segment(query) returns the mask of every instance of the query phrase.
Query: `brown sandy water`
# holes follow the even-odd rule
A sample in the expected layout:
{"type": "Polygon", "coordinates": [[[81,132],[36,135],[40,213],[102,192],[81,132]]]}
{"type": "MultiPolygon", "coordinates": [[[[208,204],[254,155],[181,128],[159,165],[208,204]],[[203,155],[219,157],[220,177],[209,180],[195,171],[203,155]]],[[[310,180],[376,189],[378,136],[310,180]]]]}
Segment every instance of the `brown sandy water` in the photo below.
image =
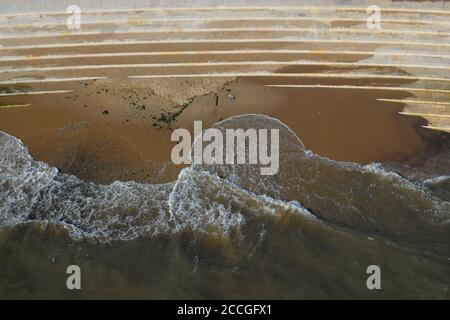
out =
{"type": "MultiPolygon", "coordinates": [[[[113,241],[102,245],[96,239],[76,240],[63,226],[50,223],[30,223],[2,231],[0,239],[0,254],[3,258],[0,296],[7,298],[334,298],[448,298],[448,260],[445,241],[439,235],[435,241],[417,231],[418,241],[411,241],[411,235],[398,236],[395,230],[387,232],[381,221],[375,229],[350,220],[326,216],[335,209],[321,200],[311,202],[311,196],[326,193],[325,189],[285,192],[286,200],[297,199],[325,221],[325,226],[309,222],[291,210],[277,207],[275,216],[264,214],[265,205],[252,197],[243,204],[230,204],[239,208],[234,214],[243,214],[247,222],[230,234],[206,234],[195,225],[175,234],[168,230],[156,235],[145,234],[131,241],[113,241]],[[367,265],[379,264],[383,271],[383,291],[369,291],[365,285],[367,265]],[[82,267],[82,290],[76,293],[65,288],[66,269],[71,263],[82,267]]],[[[238,79],[228,83],[218,82],[212,92],[186,98],[188,105],[172,123],[158,120],[161,113],[178,109],[184,97],[161,98],[147,83],[141,86],[128,84],[115,85],[101,80],[79,85],[80,89],[70,94],[21,98],[20,103],[33,103],[32,107],[1,110],[0,124],[2,130],[21,138],[35,158],[83,179],[100,183],[132,180],[150,183],[175,181],[180,169],[170,163],[171,130],[184,127],[192,130],[193,120],[203,119],[205,128],[231,116],[249,113],[267,114],[282,121],[301,137],[307,149],[326,157],[342,161],[403,163],[431,150],[435,154],[444,151],[436,143],[437,133],[428,138],[422,134],[416,119],[397,115],[398,105],[378,102],[379,92],[346,92],[324,89],[275,89],[262,86],[266,81],[238,79]]],[[[78,197],[78,191],[59,187],[60,199],[49,207],[38,210],[38,219],[53,220],[51,212],[59,212],[57,220],[79,225],[70,208],[66,213],[54,207],[72,200],[63,200],[69,195],[78,197]]],[[[120,195],[106,196],[126,205],[123,209],[93,209],[107,219],[100,224],[108,226],[118,210],[128,216],[128,206],[134,207],[134,197],[122,200],[120,195]]],[[[394,201],[384,194],[402,194],[409,191],[389,190],[391,183],[376,175],[366,183],[388,189],[375,197],[375,209],[380,203],[394,201]]],[[[341,187],[357,178],[339,172],[332,174],[340,182],[323,180],[323,184],[338,183],[341,187]]],[[[203,184],[209,191],[215,185],[204,181],[183,188],[191,191],[203,184]]],[[[408,97],[407,93],[382,92],[384,97],[397,98],[408,97]]],[[[139,187],[134,192],[136,199],[152,199],[152,195],[140,194],[139,187]]],[[[401,204],[394,209],[390,215],[402,215],[406,207],[401,204]]],[[[216,201],[204,189],[205,201],[216,201]]],[[[196,199],[187,198],[176,203],[195,203],[196,199]]],[[[236,201],[225,193],[221,201],[236,201]]],[[[90,197],[96,198],[99,191],[92,190],[90,197]]],[[[351,195],[359,203],[361,194],[351,195]]],[[[162,193],[170,198],[170,188],[162,193]]],[[[35,89],[44,90],[46,85],[38,85],[35,89]]],[[[329,195],[339,202],[341,196],[329,195]]],[[[74,202],[83,203],[83,196],[74,202]]],[[[19,100],[8,98],[10,104],[19,100]]],[[[293,165],[301,169],[304,165],[293,165]]]]}
{"type": "MultiPolygon", "coordinates": [[[[423,298],[450,299],[450,265],[449,258],[450,184],[449,180],[450,156],[448,134],[424,130],[425,120],[399,115],[405,104],[377,100],[381,99],[425,99],[406,91],[311,88],[272,88],[265,85],[330,85],[447,88],[439,82],[371,78],[355,79],[282,77],[230,77],[127,79],[131,75],[245,72],[316,73],[353,73],[415,75],[410,68],[334,67],[320,66],[320,62],[372,62],[372,55],[325,55],[324,50],[376,51],[383,46],[370,43],[371,36],[361,35],[362,44],[305,42],[168,43],[16,49],[0,50],[2,56],[37,56],[59,54],[208,50],[258,50],[281,49],[315,50],[306,54],[220,54],[27,60],[0,62],[0,67],[11,68],[123,64],[264,61],[283,61],[286,65],[123,67],[79,70],[0,72],[0,80],[104,76],[109,79],[0,86],[0,92],[23,91],[74,90],[67,93],[0,97],[0,131],[0,171],[0,298],[184,298],[205,299],[228,298],[423,298]],[[261,177],[253,167],[175,166],[170,159],[172,130],[179,128],[193,129],[194,120],[203,120],[203,128],[277,128],[281,129],[281,168],[277,177],[261,177]],[[82,291],[66,289],[67,265],[78,264],[82,271],[82,291]],[[376,264],[382,269],[382,290],[367,290],[367,267],[376,264]],[[316,63],[310,66],[289,65],[296,60],[316,63]],[[17,104],[31,104],[20,108],[1,108],[17,104]]],[[[123,41],[270,38],[300,35],[292,32],[222,32],[174,33],[137,33],[28,38],[1,40],[1,46],[11,46],[93,42],[107,40],[123,41]]],[[[418,43],[436,40],[430,36],[405,36],[387,35],[382,39],[410,41],[409,51],[445,54],[439,46],[423,46],[418,43]]],[[[364,28],[360,23],[335,22],[330,23],[333,28],[364,28]]],[[[233,22],[211,22],[201,27],[235,27],[233,22]]],[[[270,27],[271,22],[247,22],[235,26],[270,27]]],[[[444,71],[420,70],[424,76],[447,76],[444,71]]],[[[283,23],[282,26],[305,27],[305,22],[283,23]]],[[[356,38],[350,33],[340,34],[340,40],[356,38]]],[[[113,32],[117,27],[107,24],[102,31],[113,32]]],[[[408,31],[408,25],[385,25],[408,31]]],[[[412,64],[427,64],[428,60],[413,60],[412,64]]],[[[427,99],[439,101],[435,94],[427,99]]]]}

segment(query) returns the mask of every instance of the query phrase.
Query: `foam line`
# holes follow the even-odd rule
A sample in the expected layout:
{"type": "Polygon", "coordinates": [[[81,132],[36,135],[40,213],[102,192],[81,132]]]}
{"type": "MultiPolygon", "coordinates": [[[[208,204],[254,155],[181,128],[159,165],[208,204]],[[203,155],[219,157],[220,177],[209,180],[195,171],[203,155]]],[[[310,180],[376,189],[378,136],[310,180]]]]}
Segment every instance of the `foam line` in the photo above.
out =
{"type": "Polygon", "coordinates": [[[450,115],[448,114],[436,114],[424,113],[406,112],[402,111],[404,112],[398,112],[399,114],[411,116],[417,116],[426,118],[427,117],[447,118],[450,118],[450,115]]]}
{"type": "Polygon", "coordinates": [[[435,93],[439,93],[450,94],[450,90],[430,89],[425,88],[403,87],[397,87],[375,86],[362,86],[340,85],[265,85],[266,87],[289,88],[314,88],[337,89],[346,89],[367,90],[400,91],[423,92],[435,93]]]}
{"type": "Polygon", "coordinates": [[[0,50],[18,50],[41,49],[66,48],[91,47],[106,46],[126,46],[135,45],[158,44],[212,44],[223,43],[227,44],[234,43],[299,43],[342,44],[387,45],[416,46],[431,47],[446,48],[450,48],[450,44],[445,43],[421,42],[400,41],[394,40],[352,40],[330,39],[298,39],[286,38],[282,39],[278,38],[267,38],[263,39],[175,39],[153,40],[116,41],[89,42],[46,44],[20,45],[18,46],[0,46],[0,50]]]}
{"type": "MultiPolygon", "coordinates": [[[[347,6],[260,6],[256,7],[240,6],[218,6],[214,7],[169,7],[137,8],[131,9],[127,8],[119,9],[97,9],[82,11],[86,14],[122,13],[162,12],[188,12],[197,11],[201,12],[220,11],[236,11],[240,12],[245,11],[291,11],[295,10],[310,11],[314,11],[321,10],[326,11],[351,12],[358,11],[367,12],[367,7],[347,6]]],[[[421,9],[413,8],[395,8],[391,7],[385,8],[383,6],[383,12],[404,13],[415,13],[441,15],[450,15],[450,11],[444,10],[421,9]]],[[[22,12],[1,14],[0,18],[6,18],[22,16],[41,16],[39,15],[56,16],[61,15],[66,16],[68,12],[62,11],[41,11],[39,12],[22,12]]]]}
{"type": "Polygon", "coordinates": [[[424,100],[420,100],[400,99],[383,99],[379,98],[378,101],[391,102],[395,103],[412,104],[424,104],[440,106],[450,106],[450,103],[445,102],[441,102],[424,100]]]}
{"type": "Polygon", "coordinates": [[[285,73],[263,72],[248,72],[246,73],[214,73],[192,74],[149,75],[129,76],[129,78],[139,79],[152,78],[167,78],[212,77],[287,77],[310,78],[331,78],[354,79],[397,79],[404,80],[427,81],[450,82],[450,78],[427,77],[415,76],[389,75],[367,74],[356,74],[350,73],[351,74],[314,73],[285,73]]]}
{"type": "Polygon", "coordinates": [[[447,59],[450,59],[450,55],[445,55],[425,53],[405,52],[390,52],[368,51],[353,51],[311,50],[280,49],[282,50],[223,50],[175,51],[162,51],[140,52],[99,53],[85,54],[65,54],[55,55],[29,56],[21,56],[0,58],[0,62],[28,61],[41,60],[54,60],[69,59],[92,58],[126,57],[137,56],[169,56],[192,55],[237,55],[260,54],[299,54],[322,55],[362,55],[385,56],[401,56],[424,57],[447,59]]]}
{"type": "MultiPolygon", "coordinates": [[[[137,19],[115,20],[103,20],[82,22],[84,26],[88,25],[92,26],[106,24],[114,24],[121,25],[125,24],[130,25],[139,25],[155,23],[178,22],[217,22],[240,21],[277,21],[281,22],[286,21],[316,21],[329,23],[332,22],[343,22],[366,23],[367,20],[363,18],[346,18],[338,17],[334,18],[320,17],[277,17],[265,16],[259,17],[225,17],[221,18],[213,17],[197,17],[175,18],[159,18],[137,19]]],[[[52,23],[45,23],[40,21],[40,22],[25,24],[13,24],[1,25],[0,29],[36,28],[50,28],[62,26],[66,26],[66,22],[52,23]]],[[[400,24],[407,24],[438,25],[450,25],[450,22],[446,21],[425,20],[405,19],[383,19],[383,23],[400,24]]]]}
{"type": "Polygon", "coordinates": [[[218,32],[222,33],[243,32],[273,32],[280,33],[284,32],[289,33],[322,33],[326,32],[332,34],[350,33],[355,34],[372,34],[376,33],[381,34],[386,34],[399,35],[397,34],[420,36],[418,35],[441,37],[450,37],[450,33],[439,32],[435,31],[400,30],[382,29],[364,29],[342,28],[335,28],[331,29],[327,28],[320,29],[314,28],[244,28],[238,27],[236,28],[160,28],[152,30],[127,30],[111,32],[93,31],[86,32],[54,33],[33,34],[17,35],[1,36],[0,40],[17,39],[23,39],[44,38],[49,37],[53,38],[60,37],[83,36],[104,35],[117,35],[140,34],[176,33],[211,33],[218,32]]]}
{"type": "Polygon", "coordinates": [[[449,127],[435,126],[427,125],[425,126],[420,126],[427,129],[429,129],[439,131],[450,132],[450,125],[449,127]]]}
{"type": "MultiPolygon", "coordinates": [[[[10,73],[40,71],[58,71],[81,70],[113,69],[128,68],[156,68],[179,67],[205,67],[228,66],[291,66],[295,65],[312,66],[352,67],[386,67],[401,68],[422,69],[445,70],[450,70],[450,66],[419,65],[413,64],[392,64],[370,63],[327,62],[295,61],[242,61],[238,62],[209,62],[187,63],[161,63],[139,64],[118,64],[96,65],[81,65],[50,67],[36,67],[14,68],[8,68],[0,69],[0,73],[10,73]]],[[[210,74],[195,74],[187,75],[183,74],[175,75],[153,75],[147,77],[174,77],[176,76],[181,77],[212,76],[216,75],[216,77],[223,74],[212,73],[210,74]]],[[[242,74],[242,76],[268,76],[272,73],[264,72],[246,73],[232,73],[231,76],[238,76],[242,74]]],[[[436,79],[433,81],[448,81],[450,78],[433,78],[423,77],[421,78],[436,79]]],[[[421,77],[401,76],[396,77],[404,77],[400,79],[417,79],[421,77]]],[[[277,73],[276,76],[288,76],[293,74],[287,74],[277,73]]],[[[385,75],[378,75],[379,78],[385,75]]]]}
{"type": "Polygon", "coordinates": [[[66,93],[73,92],[73,90],[56,90],[52,91],[42,91],[26,92],[22,92],[4,93],[0,93],[0,97],[18,96],[27,95],[38,95],[53,94],[66,93]]]}
{"type": "Polygon", "coordinates": [[[12,108],[16,108],[27,107],[31,105],[32,104],[17,104],[13,105],[0,105],[0,109],[12,108]]]}
{"type": "Polygon", "coordinates": [[[36,79],[22,79],[10,80],[0,81],[0,85],[11,84],[20,84],[39,83],[46,83],[63,82],[84,81],[96,80],[100,80],[107,79],[107,77],[80,77],[78,78],[58,78],[36,79]]]}

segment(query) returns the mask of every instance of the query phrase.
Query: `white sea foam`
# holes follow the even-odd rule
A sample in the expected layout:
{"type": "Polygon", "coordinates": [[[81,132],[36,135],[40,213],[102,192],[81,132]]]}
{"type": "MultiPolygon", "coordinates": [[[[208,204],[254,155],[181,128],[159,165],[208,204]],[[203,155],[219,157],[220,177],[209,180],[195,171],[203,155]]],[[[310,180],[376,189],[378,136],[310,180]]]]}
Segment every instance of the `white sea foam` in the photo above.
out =
{"type": "Polygon", "coordinates": [[[0,147],[2,151],[0,177],[0,225],[11,226],[32,221],[58,224],[64,227],[72,237],[96,239],[100,241],[121,240],[131,240],[141,236],[152,236],[162,233],[175,233],[186,229],[216,235],[225,235],[234,230],[238,232],[248,215],[276,214],[285,211],[299,212],[309,217],[309,212],[296,202],[288,203],[265,196],[258,196],[212,174],[187,168],[181,171],[176,182],[162,185],[141,184],[134,182],[115,182],[108,185],[99,185],[83,181],[77,177],[59,173],[57,169],[44,163],[33,160],[26,148],[20,140],[6,134],[0,134],[0,147]]]}
{"type": "Polygon", "coordinates": [[[424,184],[428,184],[429,185],[439,183],[450,181],[450,176],[448,175],[444,175],[446,176],[440,176],[432,178],[431,178],[424,180],[424,184]]]}
{"type": "Polygon", "coordinates": [[[192,166],[181,171],[177,180],[173,183],[157,185],[118,181],[108,185],[100,185],[86,182],[74,176],[59,173],[57,169],[44,163],[33,160],[21,141],[7,134],[0,133],[0,226],[10,226],[31,221],[44,221],[65,226],[71,236],[78,238],[88,238],[102,241],[134,239],[143,236],[154,236],[163,233],[169,234],[187,230],[213,235],[240,234],[242,227],[252,220],[269,216],[276,217],[291,213],[295,214],[304,221],[319,221],[323,219],[361,231],[383,232],[389,235],[408,236],[413,233],[418,240],[448,234],[448,223],[450,215],[450,203],[430,194],[423,187],[383,168],[381,164],[361,165],[330,160],[306,151],[297,136],[282,123],[261,115],[244,115],[225,120],[214,127],[221,128],[249,125],[255,127],[280,128],[280,173],[273,176],[261,176],[258,167],[249,165],[209,166],[192,166]]]}

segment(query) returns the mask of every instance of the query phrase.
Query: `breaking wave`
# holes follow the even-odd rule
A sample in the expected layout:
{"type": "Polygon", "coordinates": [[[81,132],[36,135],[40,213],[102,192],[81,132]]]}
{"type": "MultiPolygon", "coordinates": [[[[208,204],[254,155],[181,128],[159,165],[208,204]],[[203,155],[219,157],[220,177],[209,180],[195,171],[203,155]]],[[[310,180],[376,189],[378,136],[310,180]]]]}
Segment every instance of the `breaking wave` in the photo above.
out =
{"type": "Polygon", "coordinates": [[[229,118],[213,126],[223,131],[228,128],[280,129],[280,172],[273,176],[263,176],[256,165],[194,165],[181,171],[176,181],[168,184],[144,184],[133,182],[117,182],[107,185],[86,182],[74,176],[61,173],[55,168],[33,159],[21,141],[5,133],[0,133],[0,226],[8,227],[31,222],[56,224],[67,231],[69,235],[75,238],[106,242],[114,240],[131,240],[140,237],[150,237],[161,234],[174,234],[187,230],[212,236],[220,236],[244,239],[249,237],[245,230],[251,225],[256,225],[267,231],[267,218],[282,219],[289,217],[314,228],[319,232],[348,233],[350,237],[362,237],[373,236],[430,250],[446,256],[450,250],[450,202],[450,180],[448,176],[425,180],[421,183],[414,182],[386,169],[380,164],[361,165],[354,163],[343,163],[324,158],[305,149],[299,138],[287,126],[275,119],[261,115],[244,115],[229,118]]]}

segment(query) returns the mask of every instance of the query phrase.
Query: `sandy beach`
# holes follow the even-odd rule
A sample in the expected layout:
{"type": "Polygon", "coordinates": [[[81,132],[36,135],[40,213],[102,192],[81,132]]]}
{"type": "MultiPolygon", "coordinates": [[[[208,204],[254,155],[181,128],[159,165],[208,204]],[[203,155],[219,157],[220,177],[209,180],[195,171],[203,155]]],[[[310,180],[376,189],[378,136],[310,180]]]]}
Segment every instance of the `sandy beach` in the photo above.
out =
{"type": "MultiPolygon", "coordinates": [[[[117,180],[133,180],[145,182],[166,182],[174,180],[178,171],[170,161],[170,152],[174,145],[170,140],[172,129],[186,128],[192,131],[194,120],[203,120],[205,127],[234,115],[253,113],[265,114],[280,120],[294,130],[309,149],[316,153],[334,160],[359,162],[365,164],[373,162],[407,161],[435,148],[437,133],[430,133],[420,127],[426,121],[399,115],[402,105],[377,101],[379,97],[394,99],[408,98],[411,94],[404,92],[372,91],[368,90],[356,91],[341,89],[324,89],[270,88],[263,85],[288,83],[303,84],[312,82],[286,78],[271,80],[255,77],[251,79],[226,78],[212,79],[143,79],[126,81],[112,79],[69,83],[30,85],[30,91],[59,90],[73,90],[72,92],[52,95],[1,98],[4,104],[33,104],[29,107],[1,109],[0,126],[2,130],[22,139],[36,158],[58,167],[62,172],[74,174],[88,180],[105,183],[117,180]]],[[[322,81],[320,85],[331,83],[322,81]]]]}
{"type": "Polygon", "coordinates": [[[206,127],[231,116],[249,113],[264,114],[278,119],[293,129],[311,151],[334,160],[367,164],[373,162],[415,162],[441,150],[447,136],[437,131],[430,132],[420,126],[445,128],[447,119],[433,114],[448,111],[413,102],[414,100],[447,101],[448,95],[446,44],[433,41],[442,34],[445,39],[448,21],[440,14],[388,11],[384,15],[386,31],[374,30],[380,34],[374,39],[365,26],[364,13],[359,11],[316,10],[306,7],[290,10],[219,10],[211,15],[212,10],[141,10],[91,11],[83,16],[83,29],[67,32],[64,14],[56,12],[40,18],[35,15],[20,17],[6,14],[1,31],[0,92],[17,94],[0,96],[0,129],[22,139],[36,158],[58,167],[62,172],[71,173],[91,181],[135,180],[155,183],[174,181],[179,170],[170,161],[171,131],[177,128],[192,128],[194,120],[203,120],[206,127]],[[405,111],[422,117],[400,115],[405,111]],[[43,94],[22,95],[21,92],[34,92],[43,94]]]}

